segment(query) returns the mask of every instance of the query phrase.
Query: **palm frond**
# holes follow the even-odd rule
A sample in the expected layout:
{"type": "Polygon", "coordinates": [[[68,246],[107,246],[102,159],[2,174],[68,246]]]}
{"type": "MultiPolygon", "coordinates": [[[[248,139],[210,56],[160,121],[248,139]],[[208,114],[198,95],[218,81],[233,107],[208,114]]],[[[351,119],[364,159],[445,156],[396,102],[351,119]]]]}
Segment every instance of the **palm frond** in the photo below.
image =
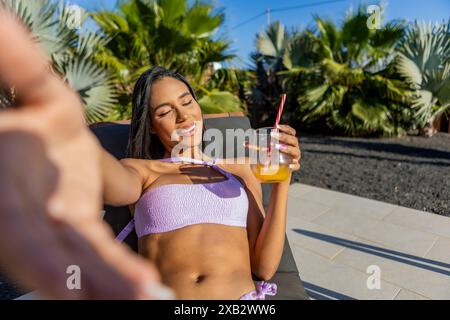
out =
{"type": "MultiPolygon", "coordinates": [[[[85,30],[82,26],[78,31],[71,29],[71,11],[68,4],[62,1],[44,0],[29,1],[25,0],[7,0],[7,4],[15,11],[17,15],[31,31],[50,56],[53,69],[62,75],[73,89],[78,92],[85,107],[86,118],[90,121],[102,120],[115,104],[115,94],[108,74],[94,58],[98,47],[105,44],[105,39],[94,33],[85,30]]],[[[83,23],[88,16],[86,12],[82,12],[79,23],[83,23]]],[[[3,102],[6,98],[0,98],[3,102]]]]}
{"type": "Polygon", "coordinates": [[[198,102],[201,107],[203,112],[207,114],[210,113],[231,112],[238,111],[242,111],[240,102],[238,98],[230,93],[231,92],[226,92],[213,90],[207,94],[202,97],[198,102]]]}
{"type": "Polygon", "coordinates": [[[397,70],[415,92],[415,98],[413,99],[412,106],[416,111],[416,116],[420,125],[424,125],[433,121],[436,116],[444,112],[449,108],[450,102],[450,91],[449,87],[450,81],[450,22],[439,24],[434,24],[416,21],[407,31],[403,39],[399,48],[400,52],[397,61],[397,70]]]}

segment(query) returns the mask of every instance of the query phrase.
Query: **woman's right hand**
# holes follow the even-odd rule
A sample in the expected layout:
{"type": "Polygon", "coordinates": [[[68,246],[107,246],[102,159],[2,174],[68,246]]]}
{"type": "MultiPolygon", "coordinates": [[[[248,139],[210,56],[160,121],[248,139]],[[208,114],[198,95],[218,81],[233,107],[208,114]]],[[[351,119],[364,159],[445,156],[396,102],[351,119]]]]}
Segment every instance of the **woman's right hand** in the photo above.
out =
{"type": "Polygon", "coordinates": [[[0,262],[12,277],[28,288],[38,288],[44,295],[54,298],[100,298],[104,299],[145,298],[158,298],[158,292],[150,289],[158,287],[159,275],[153,266],[115,241],[111,232],[99,216],[102,208],[101,147],[84,123],[83,110],[79,97],[57,76],[49,71],[47,58],[34,42],[25,28],[0,6],[0,79],[3,84],[14,87],[17,94],[18,108],[0,112],[0,171],[0,262]],[[65,272],[69,265],[78,265],[81,270],[81,290],[68,290],[66,280],[70,275],[65,272]]]}

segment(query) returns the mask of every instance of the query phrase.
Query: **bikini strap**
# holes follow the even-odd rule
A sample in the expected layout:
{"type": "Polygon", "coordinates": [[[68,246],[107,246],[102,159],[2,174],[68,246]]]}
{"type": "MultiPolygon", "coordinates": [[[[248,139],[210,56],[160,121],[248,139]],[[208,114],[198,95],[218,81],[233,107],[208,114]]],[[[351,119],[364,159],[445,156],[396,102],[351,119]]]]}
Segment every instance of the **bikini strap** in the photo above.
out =
{"type": "Polygon", "coordinates": [[[123,242],[132,231],[134,230],[135,226],[134,217],[122,230],[116,237],[115,239],[120,242],[123,242]]]}

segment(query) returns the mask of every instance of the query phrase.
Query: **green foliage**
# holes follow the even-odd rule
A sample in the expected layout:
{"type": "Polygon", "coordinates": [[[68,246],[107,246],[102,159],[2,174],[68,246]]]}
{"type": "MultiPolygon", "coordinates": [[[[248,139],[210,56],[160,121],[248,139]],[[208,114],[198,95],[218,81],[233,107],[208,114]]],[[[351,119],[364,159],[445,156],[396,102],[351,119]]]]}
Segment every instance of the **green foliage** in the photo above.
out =
{"type": "MultiPolygon", "coordinates": [[[[85,107],[85,114],[88,122],[93,122],[104,119],[116,102],[114,91],[107,71],[99,65],[94,56],[97,49],[105,42],[98,36],[84,28],[83,24],[87,17],[87,13],[83,13],[79,30],[71,30],[72,20],[70,7],[62,1],[40,0],[31,1],[25,0],[5,0],[6,4],[11,8],[31,31],[33,35],[40,43],[50,57],[53,70],[60,74],[74,90],[78,92],[85,107]]],[[[0,100],[7,104],[12,104],[13,90],[3,90],[0,94],[0,100]]]]}
{"type": "Polygon", "coordinates": [[[288,94],[289,108],[294,118],[302,125],[311,127],[325,126],[334,132],[350,135],[389,135],[400,134],[411,126],[411,114],[409,103],[411,92],[404,82],[400,81],[393,68],[394,50],[404,31],[403,23],[386,23],[382,29],[369,29],[366,24],[368,17],[362,7],[357,12],[348,14],[339,27],[332,21],[315,16],[315,27],[291,35],[283,55],[283,65],[287,70],[278,72],[284,89],[288,94]]]}
{"type": "Polygon", "coordinates": [[[235,106],[240,104],[239,98],[228,92],[214,90],[206,93],[200,100],[199,98],[199,103],[205,113],[217,113],[237,111],[235,106]]]}
{"type": "Polygon", "coordinates": [[[187,0],[131,0],[120,2],[118,10],[94,12],[92,16],[96,23],[100,26],[102,35],[107,37],[108,41],[105,46],[98,51],[97,56],[98,61],[109,68],[115,74],[115,85],[119,94],[119,106],[111,117],[122,118],[130,115],[130,98],[135,82],[142,72],[153,66],[161,66],[178,72],[184,75],[199,93],[201,105],[205,113],[213,110],[218,111],[241,110],[241,103],[236,98],[237,92],[223,92],[219,90],[228,90],[230,85],[222,83],[220,87],[211,88],[211,79],[216,77],[212,64],[231,60],[234,56],[228,53],[229,42],[222,37],[214,37],[217,31],[224,21],[224,16],[223,12],[204,2],[196,1],[189,7],[187,0]],[[209,91],[215,90],[218,94],[206,94],[199,88],[207,86],[209,91]]]}
{"type": "Polygon", "coordinates": [[[433,25],[430,23],[416,22],[408,30],[399,47],[400,52],[397,61],[397,70],[414,91],[414,98],[412,104],[415,112],[415,116],[419,125],[423,126],[431,124],[437,116],[445,113],[450,114],[450,20],[446,23],[433,25]]]}
{"type": "Polygon", "coordinates": [[[279,22],[275,22],[265,31],[263,31],[257,35],[256,42],[257,51],[251,55],[253,68],[249,71],[253,74],[246,83],[247,91],[250,91],[246,98],[248,102],[252,125],[256,127],[273,125],[277,111],[277,107],[282,91],[280,80],[278,73],[286,69],[283,63],[284,56],[290,41],[289,34],[279,22]]]}

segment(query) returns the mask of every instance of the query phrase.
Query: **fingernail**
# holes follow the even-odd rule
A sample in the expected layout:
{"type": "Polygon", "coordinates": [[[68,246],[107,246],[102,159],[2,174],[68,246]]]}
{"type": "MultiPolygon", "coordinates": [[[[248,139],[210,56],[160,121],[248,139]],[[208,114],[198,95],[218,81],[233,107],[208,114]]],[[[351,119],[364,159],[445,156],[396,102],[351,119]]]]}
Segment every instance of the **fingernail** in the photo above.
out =
{"type": "Polygon", "coordinates": [[[283,151],[287,150],[287,145],[283,144],[277,144],[279,143],[275,144],[275,148],[278,150],[283,151]]]}
{"type": "Polygon", "coordinates": [[[144,290],[143,288],[144,293],[158,300],[173,300],[175,299],[175,295],[173,290],[157,282],[144,286],[144,290]]]}

